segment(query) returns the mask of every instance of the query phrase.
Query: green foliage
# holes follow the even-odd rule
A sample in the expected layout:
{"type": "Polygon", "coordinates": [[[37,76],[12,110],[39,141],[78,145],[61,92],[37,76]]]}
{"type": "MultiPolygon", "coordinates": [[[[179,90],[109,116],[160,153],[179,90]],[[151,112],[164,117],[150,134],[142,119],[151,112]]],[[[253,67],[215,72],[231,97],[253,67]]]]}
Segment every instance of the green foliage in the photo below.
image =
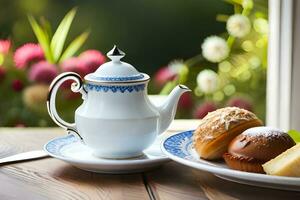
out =
{"type": "Polygon", "coordinates": [[[293,140],[297,143],[299,143],[300,141],[300,132],[296,130],[289,130],[288,133],[290,137],[292,137],[293,140]]]}
{"type": "MultiPolygon", "coordinates": [[[[205,58],[200,54],[188,59],[183,64],[188,68],[187,73],[182,73],[178,72],[177,78],[167,83],[161,91],[162,94],[166,94],[170,92],[173,87],[178,84],[185,84],[194,90],[194,95],[198,105],[206,101],[212,101],[218,106],[222,107],[227,106],[230,99],[234,97],[240,97],[249,100],[249,104],[253,105],[253,110],[261,119],[265,119],[266,79],[267,59],[268,36],[265,30],[268,25],[267,18],[267,1],[237,0],[225,0],[225,2],[231,4],[233,7],[234,13],[231,15],[240,14],[248,18],[251,24],[251,31],[242,37],[238,37],[231,35],[227,31],[220,35],[227,43],[230,52],[228,57],[220,62],[214,63],[205,58]],[[196,80],[199,73],[205,69],[210,69],[218,73],[218,89],[212,93],[206,93],[200,90],[196,80]]],[[[227,22],[228,18],[232,16],[225,14],[218,14],[216,20],[222,22],[227,22]]],[[[189,118],[192,116],[184,116],[189,118]]]]}
{"type": "Polygon", "coordinates": [[[72,10],[68,12],[59,25],[57,29],[52,38],[50,45],[53,55],[55,63],[56,62],[58,61],[61,55],[64,45],[66,38],[76,13],[76,9],[72,9],[72,10]]]}
{"type": "Polygon", "coordinates": [[[46,58],[50,63],[54,63],[54,59],[52,53],[49,43],[49,34],[48,36],[47,31],[44,30],[30,14],[28,17],[28,19],[36,37],[44,52],[46,58]]]}
{"type": "Polygon", "coordinates": [[[176,77],[173,81],[168,82],[161,91],[160,93],[161,95],[165,95],[169,94],[174,87],[179,84],[184,84],[187,80],[189,72],[189,68],[188,67],[184,65],[179,71],[176,77]]]}
{"type": "MultiPolygon", "coordinates": [[[[9,52],[0,53],[0,90],[2,95],[0,95],[0,110],[3,114],[0,118],[0,126],[53,126],[54,124],[47,112],[46,103],[49,81],[30,80],[30,75],[33,64],[37,64],[39,60],[29,60],[21,69],[19,66],[15,67],[13,58],[15,57],[17,51],[13,52],[11,46],[9,52]]],[[[50,23],[43,16],[37,20],[32,16],[28,14],[28,20],[47,61],[53,64],[52,66],[57,68],[58,74],[63,70],[59,62],[61,62],[75,55],[86,41],[89,35],[89,31],[83,32],[67,45],[68,46],[64,49],[65,44],[71,25],[76,13],[76,9],[72,9],[63,19],[60,23],[56,31],[52,35],[52,29],[50,23]]],[[[80,95],[76,96],[68,89],[62,87],[57,97],[57,107],[63,111],[62,117],[68,121],[73,121],[74,117],[74,109],[79,106],[82,101],[80,95]]],[[[19,52],[24,53],[21,46],[19,52]]]]}
{"type": "Polygon", "coordinates": [[[80,48],[85,42],[87,39],[89,35],[89,32],[87,31],[83,33],[74,39],[69,45],[64,52],[59,60],[59,62],[60,62],[68,58],[73,56],[80,48]]]}
{"type": "Polygon", "coordinates": [[[70,43],[64,50],[64,46],[66,40],[77,10],[78,9],[74,8],[68,12],[60,23],[58,27],[52,37],[52,31],[50,23],[44,18],[41,17],[40,24],[35,20],[33,16],[29,15],[28,19],[35,35],[45,54],[45,56],[48,62],[56,64],[76,54],[76,52],[80,49],[87,39],[89,35],[89,31],[86,31],[81,34],[72,41],[70,43]]]}

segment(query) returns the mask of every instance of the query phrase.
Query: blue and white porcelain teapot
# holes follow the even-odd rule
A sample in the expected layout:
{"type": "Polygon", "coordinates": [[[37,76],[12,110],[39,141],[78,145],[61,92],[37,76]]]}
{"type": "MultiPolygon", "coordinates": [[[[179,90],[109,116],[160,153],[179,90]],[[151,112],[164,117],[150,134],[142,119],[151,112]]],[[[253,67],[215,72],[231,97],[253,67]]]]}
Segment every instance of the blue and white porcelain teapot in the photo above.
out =
{"type": "Polygon", "coordinates": [[[69,132],[76,134],[82,139],[85,144],[93,150],[95,156],[107,158],[124,158],[133,157],[141,155],[143,150],[150,146],[154,141],[157,135],[164,132],[168,127],[174,118],[179,98],[185,92],[190,91],[186,86],[180,85],[173,89],[166,101],[159,106],[153,105],[150,101],[147,95],[147,86],[150,78],[147,74],[139,72],[131,65],[120,60],[126,55],[115,46],[107,55],[112,60],[102,65],[93,73],[86,75],[83,81],[79,75],[73,72],[69,72],[63,73],[54,79],[50,87],[47,105],[49,114],[56,124],[64,128],[69,132]],[[83,102],[75,112],[75,123],[69,123],[63,120],[58,114],[55,105],[56,94],[59,87],[67,80],[71,80],[75,81],[71,86],[71,91],[82,93],[83,102]]]}

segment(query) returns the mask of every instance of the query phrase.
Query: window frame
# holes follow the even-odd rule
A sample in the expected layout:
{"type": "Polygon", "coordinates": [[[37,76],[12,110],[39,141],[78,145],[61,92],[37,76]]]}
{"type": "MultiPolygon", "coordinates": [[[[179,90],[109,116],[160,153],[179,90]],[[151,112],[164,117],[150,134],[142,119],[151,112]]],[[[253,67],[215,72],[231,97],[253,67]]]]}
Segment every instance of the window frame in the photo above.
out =
{"type": "Polygon", "coordinates": [[[272,126],[287,130],[294,126],[292,118],[292,103],[293,99],[292,88],[295,83],[293,83],[293,27],[293,14],[294,12],[293,7],[296,1],[290,0],[269,0],[269,36],[268,59],[267,82],[267,91],[266,114],[266,123],[268,126],[272,126]]]}

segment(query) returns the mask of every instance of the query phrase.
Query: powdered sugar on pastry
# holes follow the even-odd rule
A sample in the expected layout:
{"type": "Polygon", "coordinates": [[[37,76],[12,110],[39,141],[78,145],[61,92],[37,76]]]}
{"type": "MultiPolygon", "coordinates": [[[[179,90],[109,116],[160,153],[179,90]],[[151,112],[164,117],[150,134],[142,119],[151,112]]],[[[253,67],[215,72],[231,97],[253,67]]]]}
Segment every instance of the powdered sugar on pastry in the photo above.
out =
{"type": "Polygon", "coordinates": [[[287,135],[287,133],[285,133],[282,131],[276,128],[264,127],[253,127],[243,132],[242,134],[249,137],[256,137],[260,136],[267,137],[274,137],[278,136],[287,135]]]}
{"type": "Polygon", "coordinates": [[[253,113],[246,110],[235,107],[225,107],[227,108],[222,108],[217,110],[213,112],[208,113],[200,122],[199,126],[195,132],[194,139],[201,139],[205,140],[208,139],[212,139],[216,137],[220,134],[228,130],[232,126],[241,122],[245,121],[249,121],[254,119],[258,119],[253,113]]]}
{"type": "Polygon", "coordinates": [[[196,150],[200,157],[207,159],[219,159],[227,150],[228,145],[233,138],[247,129],[253,127],[262,125],[262,123],[252,112],[242,109],[235,107],[225,107],[217,110],[213,112],[208,113],[200,122],[199,126],[195,131],[193,136],[194,146],[196,150]]]}

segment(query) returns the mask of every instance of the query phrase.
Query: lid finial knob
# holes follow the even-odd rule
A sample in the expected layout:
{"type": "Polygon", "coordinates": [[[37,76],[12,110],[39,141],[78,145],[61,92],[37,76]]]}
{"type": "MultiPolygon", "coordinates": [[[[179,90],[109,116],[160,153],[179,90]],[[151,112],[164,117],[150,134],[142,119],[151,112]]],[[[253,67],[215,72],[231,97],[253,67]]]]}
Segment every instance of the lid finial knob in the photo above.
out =
{"type": "Polygon", "coordinates": [[[107,55],[113,62],[120,62],[120,59],[124,57],[125,55],[125,53],[119,49],[115,44],[113,48],[113,49],[108,52],[107,55]]]}

